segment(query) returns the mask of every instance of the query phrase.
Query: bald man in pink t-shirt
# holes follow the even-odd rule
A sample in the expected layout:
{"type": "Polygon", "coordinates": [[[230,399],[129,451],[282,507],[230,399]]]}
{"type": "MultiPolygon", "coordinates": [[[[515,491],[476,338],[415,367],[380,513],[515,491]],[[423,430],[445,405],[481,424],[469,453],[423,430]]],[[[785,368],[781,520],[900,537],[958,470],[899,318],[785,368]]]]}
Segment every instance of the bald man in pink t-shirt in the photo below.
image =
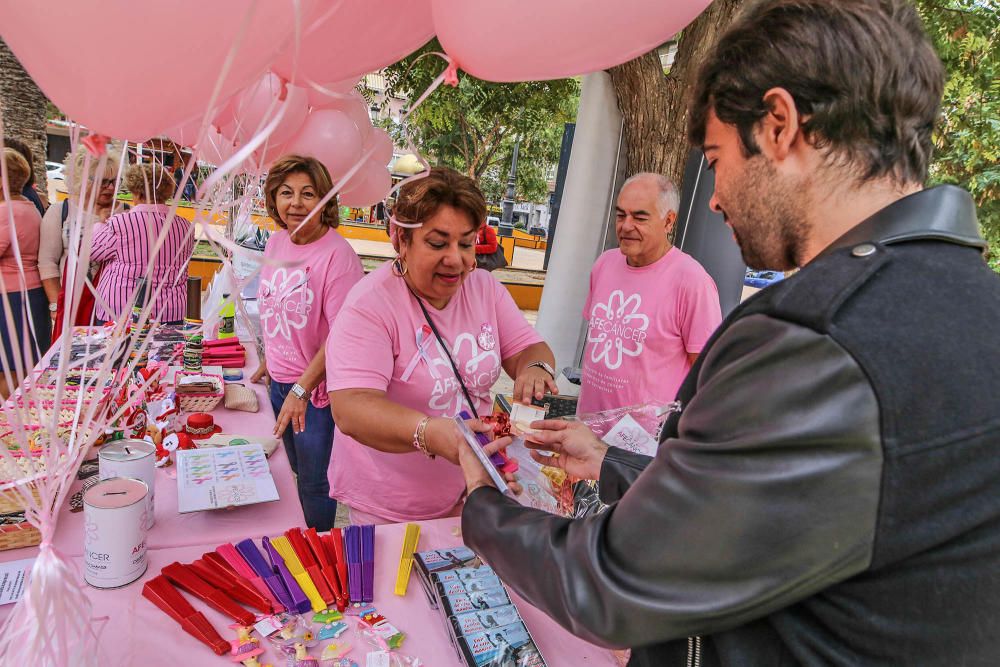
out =
{"type": "Polygon", "coordinates": [[[620,246],[601,255],[591,271],[590,290],[583,314],[588,324],[578,415],[650,402],[671,402],[697,355],[722,319],[716,284],[696,260],[671,245],[667,236],[677,218],[678,194],[674,184],[658,174],[640,173],[628,179],[620,192],[616,208],[616,231],[620,246]]]}

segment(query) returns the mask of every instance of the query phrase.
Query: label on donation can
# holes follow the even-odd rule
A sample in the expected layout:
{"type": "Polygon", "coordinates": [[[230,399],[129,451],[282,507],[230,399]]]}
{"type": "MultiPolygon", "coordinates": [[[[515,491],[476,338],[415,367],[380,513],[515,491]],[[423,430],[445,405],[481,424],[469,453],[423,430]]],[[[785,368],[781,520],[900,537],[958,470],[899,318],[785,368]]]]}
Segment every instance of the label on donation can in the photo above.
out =
{"type": "Polygon", "coordinates": [[[84,493],[84,547],[85,581],[96,588],[114,588],[126,585],[141,577],[147,569],[146,540],[147,533],[148,487],[142,480],[118,477],[99,482],[84,493]]]}

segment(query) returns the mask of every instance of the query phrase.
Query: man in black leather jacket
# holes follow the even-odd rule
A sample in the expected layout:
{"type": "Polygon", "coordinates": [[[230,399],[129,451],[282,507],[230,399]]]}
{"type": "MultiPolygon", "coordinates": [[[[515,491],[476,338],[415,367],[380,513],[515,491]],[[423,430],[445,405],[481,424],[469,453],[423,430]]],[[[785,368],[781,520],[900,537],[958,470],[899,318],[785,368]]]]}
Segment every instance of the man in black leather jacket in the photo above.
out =
{"type": "Polygon", "coordinates": [[[666,423],[655,459],[604,447],[581,423],[541,422],[536,446],[559,454],[551,462],[580,477],[598,478],[606,512],[584,519],[565,519],[522,507],[493,488],[468,452],[461,452],[470,492],[462,517],[465,542],[487,559],[508,585],[572,632],[597,644],[632,648],[633,665],[1000,665],[1000,360],[1000,279],[984,264],[973,202],[967,193],[950,185],[923,190],[944,76],[913,7],[900,0],[770,0],[749,10],[722,39],[704,65],[691,116],[691,135],[717,173],[712,207],[726,215],[750,267],[803,270],[743,303],[721,324],[677,394],[683,410],[666,423]]]}

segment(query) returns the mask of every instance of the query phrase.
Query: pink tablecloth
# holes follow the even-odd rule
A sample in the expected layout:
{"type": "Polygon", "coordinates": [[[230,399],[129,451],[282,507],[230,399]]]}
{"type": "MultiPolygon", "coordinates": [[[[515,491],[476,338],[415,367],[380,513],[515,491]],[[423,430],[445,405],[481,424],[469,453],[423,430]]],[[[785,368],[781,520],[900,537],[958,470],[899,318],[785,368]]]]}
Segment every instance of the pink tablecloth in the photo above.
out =
{"type": "MultiPolygon", "coordinates": [[[[152,549],[148,552],[149,568],[145,576],[124,588],[112,590],[85,589],[93,604],[93,617],[109,617],[101,636],[101,665],[148,667],[188,665],[230,665],[227,657],[217,657],[205,646],[182,631],[178,625],[141,596],[142,583],[160,572],[162,567],[174,561],[189,562],[216,546],[214,539],[197,546],[152,549]]],[[[427,667],[460,666],[460,662],[450,643],[439,612],[431,609],[414,574],[404,598],[394,595],[393,590],[405,524],[392,524],[376,527],[375,607],[407,636],[401,650],[422,660],[427,667]]],[[[617,664],[610,651],[596,647],[575,637],[519,598],[512,596],[549,667],[613,667],[617,664]]],[[[462,544],[457,532],[460,519],[450,518],[421,523],[420,551],[462,544]]],[[[227,628],[229,620],[188,596],[195,608],[203,612],[224,639],[235,638],[235,633],[227,628]]],[[[270,646],[261,663],[285,664],[270,646]]],[[[364,653],[355,649],[349,657],[364,666],[364,653]]],[[[287,522],[282,529],[302,524],[300,520],[287,522]]],[[[73,560],[82,568],[81,558],[73,560]]],[[[321,647],[312,651],[318,657],[321,647]]]]}
{"type": "MultiPolygon", "coordinates": [[[[195,545],[216,542],[237,541],[252,535],[277,534],[294,525],[304,525],[304,518],[297,495],[295,482],[281,444],[268,460],[280,499],[276,502],[264,503],[226,510],[178,514],[176,466],[158,469],[155,490],[155,511],[156,521],[147,538],[147,546],[154,549],[195,545]]],[[[230,411],[220,405],[211,413],[225,433],[244,435],[271,435],[275,422],[265,386],[249,383],[249,377],[257,367],[257,355],[252,343],[244,342],[247,352],[247,365],[244,369],[244,384],[257,393],[260,410],[256,413],[230,411]]],[[[71,513],[67,505],[60,512],[54,544],[61,553],[68,556],[83,555],[83,512],[71,513]]],[[[0,562],[29,558],[37,554],[37,547],[0,551],[0,562]]],[[[72,490],[77,490],[82,483],[76,482],[72,490]]]]}

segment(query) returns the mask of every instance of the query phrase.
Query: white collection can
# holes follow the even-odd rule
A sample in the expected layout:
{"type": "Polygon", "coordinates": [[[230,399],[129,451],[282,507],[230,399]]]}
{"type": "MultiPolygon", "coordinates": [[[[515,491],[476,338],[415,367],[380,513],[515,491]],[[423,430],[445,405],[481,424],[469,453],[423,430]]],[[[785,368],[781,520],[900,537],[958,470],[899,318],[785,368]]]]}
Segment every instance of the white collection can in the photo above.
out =
{"type": "Polygon", "coordinates": [[[154,504],[156,467],[155,466],[155,446],[146,440],[127,439],[113,442],[101,447],[98,453],[99,461],[99,476],[101,480],[117,477],[124,477],[142,480],[148,487],[148,498],[147,529],[151,529],[155,523],[154,504]]]}
{"type": "Polygon", "coordinates": [[[148,488],[144,481],[128,478],[118,477],[100,481],[84,493],[84,544],[85,580],[92,586],[103,589],[120,587],[129,584],[143,575],[147,569],[146,538],[147,534],[148,488]]]}

